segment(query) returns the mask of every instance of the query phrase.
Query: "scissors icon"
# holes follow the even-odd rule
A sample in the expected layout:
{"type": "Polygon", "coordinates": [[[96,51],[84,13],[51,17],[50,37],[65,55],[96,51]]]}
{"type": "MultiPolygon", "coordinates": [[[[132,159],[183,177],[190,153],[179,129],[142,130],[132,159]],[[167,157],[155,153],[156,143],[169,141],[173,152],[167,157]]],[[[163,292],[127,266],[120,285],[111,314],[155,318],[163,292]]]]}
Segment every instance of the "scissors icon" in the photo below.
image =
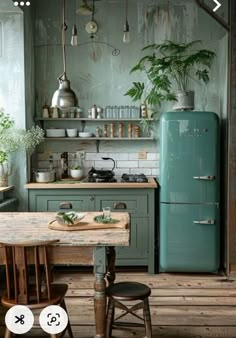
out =
{"type": "Polygon", "coordinates": [[[25,316],[23,315],[24,314],[20,315],[20,317],[16,316],[14,317],[18,320],[15,321],[15,323],[20,323],[22,326],[24,324],[24,320],[23,320],[25,316]]]}

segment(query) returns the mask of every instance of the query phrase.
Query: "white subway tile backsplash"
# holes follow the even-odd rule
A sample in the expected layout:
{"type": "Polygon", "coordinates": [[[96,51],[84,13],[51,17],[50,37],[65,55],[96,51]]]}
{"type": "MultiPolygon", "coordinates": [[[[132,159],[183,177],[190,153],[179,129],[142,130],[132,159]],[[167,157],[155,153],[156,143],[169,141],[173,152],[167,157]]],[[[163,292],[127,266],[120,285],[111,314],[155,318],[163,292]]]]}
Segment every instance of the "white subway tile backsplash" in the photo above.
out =
{"type": "Polygon", "coordinates": [[[133,174],[142,174],[142,173],[149,176],[152,175],[152,169],[148,168],[132,168],[131,170],[130,168],[130,173],[133,174]]]}
{"type": "Polygon", "coordinates": [[[147,160],[157,160],[157,153],[147,153],[147,160]]]}
{"type": "Polygon", "coordinates": [[[95,161],[95,168],[108,168],[112,169],[113,165],[113,162],[110,160],[103,160],[99,161],[95,161]]]}
{"type": "Polygon", "coordinates": [[[85,160],[91,160],[93,161],[98,160],[102,160],[102,157],[108,157],[108,154],[106,153],[91,153],[87,152],[85,158],[85,160]]]}
{"type": "Polygon", "coordinates": [[[61,153],[52,153],[53,159],[53,161],[57,161],[61,160],[61,153]]]}
{"type": "Polygon", "coordinates": [[[125,168],[119,169],[120,168],[115,168],[114,171],[116,176],[123,176],[121,175],[125,173],[128,174],[130,173],[130,169],[129,168],[125,168]]]}
{"type": "Polygon", "coordinates": [[[129,153],[129,160],[138,160],[138,153],[129,153]]]}
{"type": "Polygon", "coordinates": [[[159,162],[157,161],[140,160],[139,160],[138,163],[139,161],[139,167],[150,168],[155,168],[159,166],[159,162]]]}
{"type": "Polygon", "coordinates": [[[93,161],[88,161],[84,160],[83,163],[83,168],[92,168],[90,167],[95,166],[95,162],[93,161]]]}
{"type": "Polygon", "coordinates": [[[156,169],[151,169],[152,173],[151,174],[152,176],[156,176],[155,177],[160,175],[160,169],[158,168],[154,168],[156,169]]]}
{"type": "MultiPolygon", "coordinates": [[[[110,157],[115,160],[116,166],[114,170],[116,175],[120,176],[124,173],[143,173],[146,175],[159,176],[160,172],[159,168],[160,164],[159,162],[160,154],[151,151],[147,153],[147,160],[138,160],[139,154],[136,149],[136,151],[131,153],[122,151],[114,153],[110,151],[101,153],[91,152],[86,152],[85,158],[82,162],[84,170],[84,175],[86,175],[92,166],[96,168],[107,168],[111,169],[113,165],[112,161],[108,161],[102,160],[102,157],[110,157]]],[[[38,164],[37,168],[41,169],[45,168],[49,168],[49,155],[45,153],[38,153],[38,164]]],[[[61,162],[61,153],[56,152],[52,153],[53,159],[53,163],[55,168],[60,168],[61,162]]],[[[77,152],[72,152],[68,154],[69,156],[69,167],[74,163],[73,159],[77,152]]]]}
{"type": "Polygon", "coordinates": [[[129,160],[129,154],[127,153],[108,153],[108,157],[110,157],[114,159],[115,160],[129,160]]]}
{"type": "Polygon", "coordinates": [[[117,161],[117,168],[138,168],[138,161],[117,161]]]}

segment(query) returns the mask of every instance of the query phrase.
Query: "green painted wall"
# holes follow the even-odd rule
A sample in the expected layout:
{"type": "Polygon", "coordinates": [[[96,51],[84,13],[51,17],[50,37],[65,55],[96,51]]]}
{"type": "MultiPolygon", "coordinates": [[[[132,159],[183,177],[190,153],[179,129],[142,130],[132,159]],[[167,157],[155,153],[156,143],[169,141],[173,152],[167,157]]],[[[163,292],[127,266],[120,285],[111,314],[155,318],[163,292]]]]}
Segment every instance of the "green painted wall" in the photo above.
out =
{"type": "MultiPolygon", "coordinates": [[[[118,105],[126,104],[133,105],[131,98],[123,96],[134,80],[142,79],[141,75],[136,75],[129,76],[129,71],[141,55],[140,49],[148,44],[166,39],[170,39],[178,41],[188,41],[198,39],[203,40],[203,47],[211,49],[217,53],[218,57],[212,69],[211,82],[207,87],[192,81],[192,87],[196,92],[196,102],[195,109],[200,110],[214,110],[221,116],[225,115],[226,93],[227,53],[227,42],[226,33],[220,26],[192,1],[179,0],[171,1],[129,0],[128,16],[131,34],[131,42],[128,46],[122,43],[123,27],[125,16],[125,1],[95,1],[96,12],[95,16],[99,29],[94,41],[103,43],[89,43],[89,37],[84,28],[86,23],[90,20],[91,16],[74,15],[74,1],[67,0],[66,15],[68,27],[67,36],[67,71],[73,90],[77,93],[79,100],[79,105],[84,109],[86,117],[88,107],[95,103],[100,106],[104,107],[109,104],[118,105]],[[70,46],[71,29],[74,22],[77,23],[80,46],[74,47],[70,46]],[[112,55],[112,48],[108,47],[104,42],[120,49],[120,53],[117,57],[112,55]]],[[[35,61],[36,79],[35,83],[36,95],[36,115],[40,116],[45,95],[50,105],[53,92],[58,88],[57,77],[62,73],[61,32],[61,23],[62,1],[54,0],[49,1],[35,0],[35,61]]],[[[150,149],[156,148],[156,144],[149,143],[141,145],[133,142],[129,144],[131,151],[140,147],[150,149]]],[[[172,103],[161,106],[161,112],[171,109],[172,103]]],[[[46,145],[48,151],[57,150],[57,145],[46,145]]],[[[102,150],[107,151],[115,146],[107,143],[102,150]]],[[[119,151],[127,150],[127,145],[120,143],[119,151]]],[[[83,145],[83,149],[90,150],[95,145],[83,145]]],[[[77,144],[72,145],[71,151],[81,147],[77,144]]],[[[227,8],[223,8],[221,13],[224,17],[227,8]]],[[[75,0],[75,9],[79,6],[80,2],[75,0]]],[[[62,145],[63,151],[68,146],[62,145]]],[[[96,124],[92,127],[96,129],[96,124]]]]}

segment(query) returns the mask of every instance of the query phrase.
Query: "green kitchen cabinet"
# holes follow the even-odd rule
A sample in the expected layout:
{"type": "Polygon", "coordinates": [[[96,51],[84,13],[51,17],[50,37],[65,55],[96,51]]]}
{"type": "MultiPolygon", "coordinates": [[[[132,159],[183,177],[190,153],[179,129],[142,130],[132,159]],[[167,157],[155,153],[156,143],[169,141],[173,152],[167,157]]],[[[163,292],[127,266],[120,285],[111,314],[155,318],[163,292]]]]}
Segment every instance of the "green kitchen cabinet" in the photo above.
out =
{"type": "Polygon", "coordinates": [[[117,257],[116,264],[119,266],[147,266],[149,273],[155,273],[155,238],[156,234],[155,223],[155,189],[122,188],[118,189],[103,189],[99,188],[93,189],[50,189],[45,188],[41,189],[31,189],[30,187],[28,196],[29,198],[29,210],[38,212],[47,211],[72,210],[81,211],[102,211],[103,207],[110,206],[112,211],[124,211],[129,212],[131,220],[131,230],[130,247],[117,248],[117,257]]]}

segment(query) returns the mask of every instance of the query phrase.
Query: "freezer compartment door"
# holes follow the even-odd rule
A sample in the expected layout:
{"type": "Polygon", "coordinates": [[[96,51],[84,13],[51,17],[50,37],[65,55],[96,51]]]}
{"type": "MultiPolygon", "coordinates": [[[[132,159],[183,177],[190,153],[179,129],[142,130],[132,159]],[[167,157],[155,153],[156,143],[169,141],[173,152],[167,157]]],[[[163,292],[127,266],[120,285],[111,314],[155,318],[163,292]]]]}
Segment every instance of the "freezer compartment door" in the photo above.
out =
{"type": "Polygon", "coordinates": [[[160,271],[179,272],[216,272],[219,268],[220,247],[219,242],[219,209],[217,204],[207,205],[173,204],[168,204],[160,203],[160,271]]]}
{"type": "Polygon", "coordinates": [[[208,112],[172,112],[172,114],[164,113],[161,118],[160,143],[160,184],[161,188],[160,193],[160,202],[185,203],[194,203],[215,202],[219,202],[219,122],[216,114],[208,112]]]}

